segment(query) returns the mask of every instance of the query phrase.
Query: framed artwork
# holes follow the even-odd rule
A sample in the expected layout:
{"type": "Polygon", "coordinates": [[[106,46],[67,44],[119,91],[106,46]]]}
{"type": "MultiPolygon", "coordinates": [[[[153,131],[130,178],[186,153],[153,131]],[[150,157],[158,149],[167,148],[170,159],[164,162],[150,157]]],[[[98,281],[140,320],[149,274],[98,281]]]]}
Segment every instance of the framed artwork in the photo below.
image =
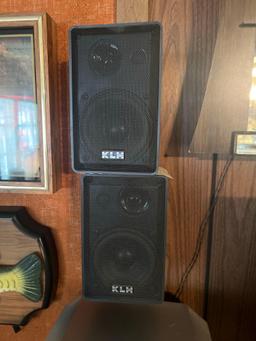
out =
{"type": "Polygon", "coordinates": [[[29,15],[0,15],[0,150],[0,191],[10,191],[53,192],[56,188],[58,160],[58,148],[56,106],[56,71],[56,67],[54,35],[54,25],[48,14],[33,14],[29,15]]]}

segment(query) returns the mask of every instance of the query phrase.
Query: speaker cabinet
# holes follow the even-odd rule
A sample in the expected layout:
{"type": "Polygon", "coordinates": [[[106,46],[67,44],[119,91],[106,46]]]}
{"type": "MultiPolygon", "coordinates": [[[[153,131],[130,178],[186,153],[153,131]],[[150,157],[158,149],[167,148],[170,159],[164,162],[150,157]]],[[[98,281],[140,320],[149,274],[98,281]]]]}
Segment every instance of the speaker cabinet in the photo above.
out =
{"type": "Polygon", "coordinates": [[[82,221],[83,231],[83,292],[86,297],[98,300],[147,302],[148,303],[159,302],[163,301],[164,283],[166,204],[166,178],[161,176],[119,176],[115,175],[97,176],[90,175],[83,178],[83,202],[82,207],[83,217],[82,221]]]}
{"type": "Polygon", "coordinates": [[[160,27],[158,23],[121,24],[87,27],[73,27],[70,32],[70,88],[71,110],[71,130],[73,169],[79,172],[102,172],[106,171],[119,172],[154,173],[157,166],[158,135],[159,125],[159,81],[160,27]]]}

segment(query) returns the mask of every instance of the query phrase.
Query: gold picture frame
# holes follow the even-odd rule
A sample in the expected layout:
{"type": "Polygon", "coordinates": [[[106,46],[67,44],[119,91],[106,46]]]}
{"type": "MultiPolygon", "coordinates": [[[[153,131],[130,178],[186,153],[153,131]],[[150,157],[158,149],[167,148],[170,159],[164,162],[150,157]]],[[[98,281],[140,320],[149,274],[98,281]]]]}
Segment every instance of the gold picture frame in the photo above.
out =
{"type": "Polygon", "coordinates": [[[54,36],[54,23],[46,13],[37,14],[21,14],[0,15],[0,192],[51,193],[57,189],[58,169],[60,163],[58,159],[59,155],[58,149],[58,126],[56,93],[56,67],[56,58],[54,36]]]}

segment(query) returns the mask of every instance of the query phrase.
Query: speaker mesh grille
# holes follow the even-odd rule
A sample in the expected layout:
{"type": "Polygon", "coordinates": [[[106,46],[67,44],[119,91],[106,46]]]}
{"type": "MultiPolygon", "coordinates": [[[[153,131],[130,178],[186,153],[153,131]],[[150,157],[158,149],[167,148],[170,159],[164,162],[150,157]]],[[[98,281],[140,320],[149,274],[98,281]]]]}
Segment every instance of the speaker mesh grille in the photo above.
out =
{"type": "Polygon", "coordinates": [[[95,42],[90,49],[88,57],[90,66],[93,71],[102,76],[112,75],[114,73],[120,68],[121,59],[121,55],[119,47],[110,40],[103,39],[95,42]]]}
{"type": "Polygon", "coordinates": [[[154,176],[129,177],[125,176],[86,176],[84,180],[83,219],[83,284],[85,295],[90,298],[112,300],[158,301],[162,301],[164,276],[164,256],[165,222],[166,181],[164,177],[154,176]],[[112,285],[123,287],[133,287],[133,294],[123,292],[118,293],[112,291],[112,285]]]}
{"type": "Polygon", "coordinates": [[[147,152],[152,142],[152,122],[151,117],[146,106],[140,98],[135,95],[123,90],[109,89],[99,93],[92,97],[89,101],[82,104],[80,119],[81,124],[79,128],[82,144],[80,151],[80,159],[84,161],[94,160],[101,161],[101,152],[104,150],[124,150],[127,156],[125,162],[136,160],[147,152]]]}
{"type": "Polygon", "coordinates": [[[96,171],[154,172],[156,167],[158,123],[159,62],[160,30],[157,24],[140,24],[123,26],[114,25],[110,28],[104,27],[87,28],[83,27],[73,29],[71,33],[71,99],[73,151],[73,160],[74,170],[83,171],[87,170],[96,171]],[[102,157],[104,151],[111,152],[123,152],[124,157],[120,159],[110,156],[106,158],[102,157]]]}
{"type": "Polygon", "coordinates": [[[104,285],[108,288],[113,284],[113,279],[115,279],[115,283],[121,283],[123,282],[128,284],[136,283],[140,285],[146,282],[152,274],[155,269],[157,257],[157,254],[153,244],[145,236],[135,233],[130,230],[124,231],[122,228],[101,237],[103,238],[96,244],[93,257],[94,259],[94,267],[98,277],[104,285]]]}

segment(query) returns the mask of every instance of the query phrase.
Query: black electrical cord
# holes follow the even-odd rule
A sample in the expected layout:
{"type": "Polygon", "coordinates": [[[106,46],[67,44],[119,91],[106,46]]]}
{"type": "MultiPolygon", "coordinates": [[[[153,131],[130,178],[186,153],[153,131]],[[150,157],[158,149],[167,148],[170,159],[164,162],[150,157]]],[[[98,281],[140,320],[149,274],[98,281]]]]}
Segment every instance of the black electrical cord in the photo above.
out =
{"type": "Polygon", "coordinates": [[[180,298],[181,295],[183,291],[185,283],[187,279],[198,259],[201,249],[205,234],[206,231],[208,226],[208,221],[213,212],[214,209],[218,200],[218,195],[223,186],[224,180],[231,164],[234,158],[233,154],[227,161],[220,176],[219,180],[216,186],[216,189],[213,194],[211,200],[209,208],[199,227],[199,230],[196,243],[195,249],[192,257],[189,263],[182,276],[179,284],[177,289],[175,293],[175,297],[180,298]]]}

